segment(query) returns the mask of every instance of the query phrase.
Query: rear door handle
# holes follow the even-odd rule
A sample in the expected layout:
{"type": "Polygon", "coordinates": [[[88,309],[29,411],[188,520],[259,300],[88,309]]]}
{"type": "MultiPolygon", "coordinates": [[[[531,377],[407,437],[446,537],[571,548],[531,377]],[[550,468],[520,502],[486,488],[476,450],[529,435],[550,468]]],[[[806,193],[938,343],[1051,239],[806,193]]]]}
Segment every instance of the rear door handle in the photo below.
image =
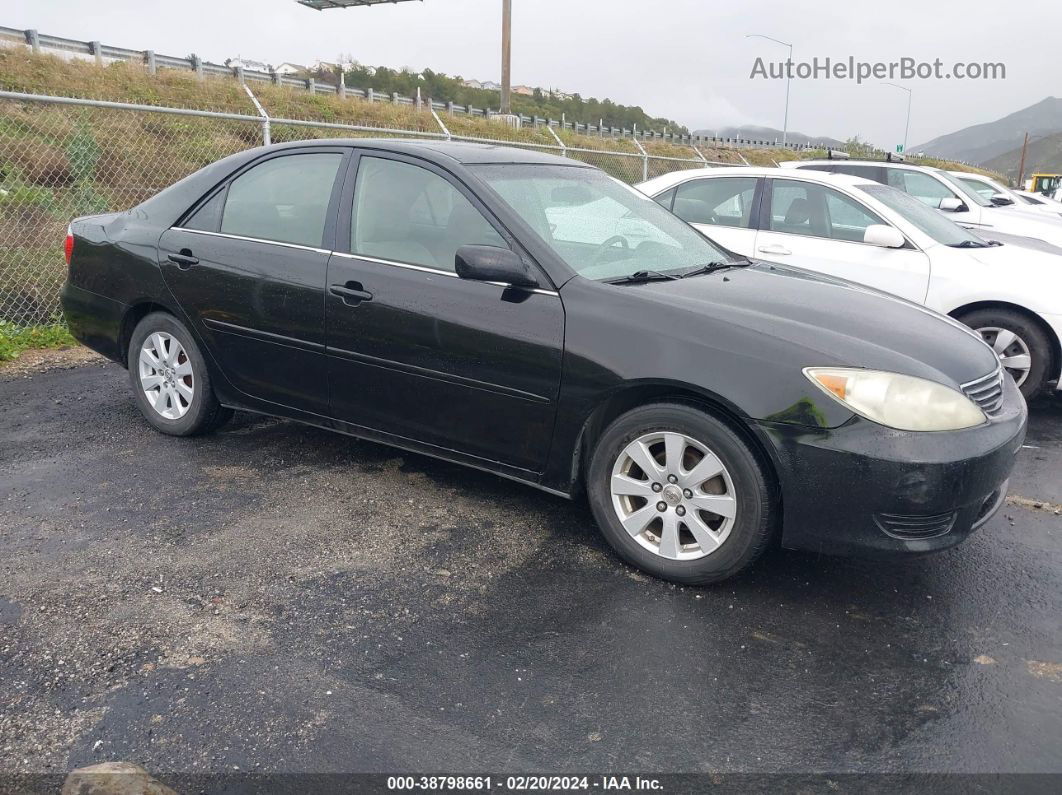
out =
{"type": "Polygon", "coordinates": [[[784,256],[793,254],[791,251],[783,246],[776,244],[769,244],[771,245],[762,246],[757,249],[760,253],[778,255],[784,256]]]}
{"type": "Polygon", "coordinates": [[[344,284],[334,284],[329,286],[329,291],[331,294],[341,298],[346,305],[355,306],[366,301],[370,301],[374,298],[372,293],[364,290],[359,282],[348,282],[344,284]]]}
{"type": "Polygon", "coordinates": [[[199,263],[199,259],[193,256],[189,249],[183,249],[178,253],[168,255],[168,260],[176,264],[180,269],[187,269],[199,263]]]}

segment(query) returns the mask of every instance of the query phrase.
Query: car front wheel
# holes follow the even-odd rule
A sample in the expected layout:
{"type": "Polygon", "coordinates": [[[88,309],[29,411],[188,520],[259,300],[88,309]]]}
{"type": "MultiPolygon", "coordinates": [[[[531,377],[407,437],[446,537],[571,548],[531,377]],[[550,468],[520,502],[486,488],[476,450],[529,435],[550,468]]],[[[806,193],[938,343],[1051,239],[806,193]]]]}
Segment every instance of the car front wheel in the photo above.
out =
{"type": "Polygon", "coordinates": [[[218,404],[203,356],[188,330],[174,317],[166,313],[156,312],[146,316],[136,326],[131,337],[128,353],[128,368],[137,404],[145,418],[154,428],[169,435],[188,436],[209,432],[217,428],[231,417],[232,411],[218,404]]]}
{"type": "Polygon", "coordinates": [[[1051,360],[1051,344],[1047,334],[1037,323],[1020,313],[1003,308],[985,308],[968,313],[959,318],[965,324],[975,330],[996,353],[1003,367],[1012,377],[1026,399],[1030,400],[1041,392],[1049,376],[1048,367],[1051,360]]]}
{"type": "Polygon", "coordinates": [[[729,578],[749,565],[762,553],[770,539],[773,520],[771,494],[766,471],[748,445],[724,423],[691,404],[656,404],[635,409],[619,417],[604,431],[595,448],[587,475],[587,492],[592,511],[607,540],[623,559],[657,577],[687,584],[705,584],[729,578]]]}

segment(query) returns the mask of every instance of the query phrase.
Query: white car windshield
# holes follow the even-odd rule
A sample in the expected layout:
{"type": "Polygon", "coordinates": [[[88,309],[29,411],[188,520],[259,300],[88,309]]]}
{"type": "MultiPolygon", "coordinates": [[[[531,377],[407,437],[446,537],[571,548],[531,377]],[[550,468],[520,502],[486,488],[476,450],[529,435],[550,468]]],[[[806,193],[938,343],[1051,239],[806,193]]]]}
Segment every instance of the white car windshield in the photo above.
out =
{"type": "Polygon", "coordinates": [[[873,185],[860,185],[859,189],[888,207],[937,242],[952,247],[983,247],[989,245],[981,238],[952,222],[941,213],[908,194],[890,186],[875,184],[873,185]]]}
{"type": "Polygon", "coordinates": [[[543,242],[580,275],[595,280],[621,279],[642,272],[678,275],[713,263],[733,261],[734,256],[713,244],[701,234],[648,197],[598,170],[578,167],[520,164],[494,164],[469,166],[542,238],[543,242]]]}
{"type": "Polygon", "coordinates": [[[980,194],[977,190],[966,184],[960,179],[954,178],[947,172],[941,169],[932,169],[932,171],[940,176],[952,185],[954,185],[960,192],[971,200],[977,205],[985,207],[992,206],[992,202],[980,194]]]}

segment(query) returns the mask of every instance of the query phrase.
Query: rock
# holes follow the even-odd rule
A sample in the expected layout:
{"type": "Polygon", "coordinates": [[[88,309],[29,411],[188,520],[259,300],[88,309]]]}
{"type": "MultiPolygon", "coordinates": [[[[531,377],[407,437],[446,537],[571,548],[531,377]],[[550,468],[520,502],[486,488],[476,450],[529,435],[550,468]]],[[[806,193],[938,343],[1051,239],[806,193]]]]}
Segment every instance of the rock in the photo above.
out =
{"type": "Polygon", "coordinates": [[[61,795],[178,795],[175,791],[159,782],[140,766],[129,762],[107,762],[75,769],[67,776],[61,791],[61,795]]]}
{"type": "Polygon", "coordinates": [[[995,664],[996,660],[990,656],[982,654],[974,658],[973,662],[982,665],[990,665],[995,664]]]}

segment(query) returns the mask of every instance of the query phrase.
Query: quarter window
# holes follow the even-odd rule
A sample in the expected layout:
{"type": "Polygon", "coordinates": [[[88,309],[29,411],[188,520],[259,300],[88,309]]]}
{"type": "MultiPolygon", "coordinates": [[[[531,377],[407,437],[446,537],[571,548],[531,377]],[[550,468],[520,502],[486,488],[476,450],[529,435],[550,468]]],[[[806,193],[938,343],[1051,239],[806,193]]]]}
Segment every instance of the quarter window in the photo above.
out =
{"type": "Polygon", "coordinates": [[[678,186],[674,202],[673,212],[685,221],[692,223],[745,228],[749,228],[757,177],[720,177],[694,180],[678,186]]]}
{"type": "Polygon", "coordinates": [[[871,225],[884,223],[880,218],[862,205],[837,191],[816,184],[787,180],[775,180],[773,185],[770,218],[770,227],[772,231],[856,242],[862,242],[866,228],[871,225]]]}
{"type": "Polygon", "coordinates": [[[456,250],[464,245],[485,245],[507,248],[508,244],[472,203],[449,181],[427,169],[407,163],[373,157],[361,157],[359,164],[352,212],[351,253],[429,267],[454,272],[456,250]]]}
{"type": "Polygon", "coordinates": [[[229,186],[220,228],[220,232],[261,239],[317,247],[322,246],[327,210],[342,155],[337,153],[291,154],[270,159],[237,177],[229,186]]]}

